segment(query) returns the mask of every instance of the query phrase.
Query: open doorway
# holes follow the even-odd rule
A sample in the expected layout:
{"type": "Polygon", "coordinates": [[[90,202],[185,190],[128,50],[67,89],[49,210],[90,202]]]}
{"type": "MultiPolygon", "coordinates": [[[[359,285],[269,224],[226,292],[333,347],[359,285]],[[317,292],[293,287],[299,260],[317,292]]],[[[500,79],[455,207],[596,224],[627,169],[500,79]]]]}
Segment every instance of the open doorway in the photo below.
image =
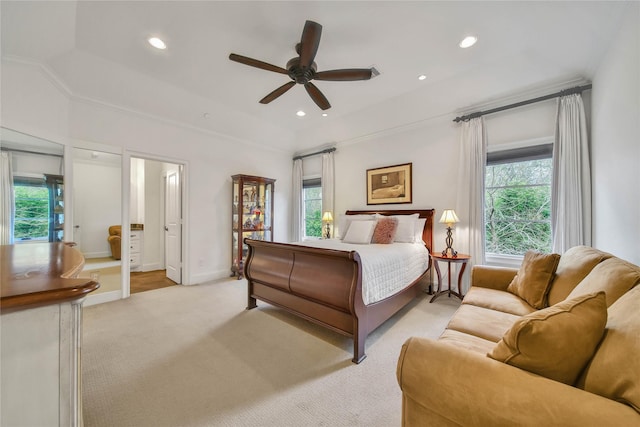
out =
{"type": "Polygon", "coordinates": [[[182,164],[142,158],[131,157],[130,182],[130,217],[131,231],[129,245],[130,273],[130,294],[182,284],[182,257],[183,253],[182,242],[183,187],[182,180],[184,169],[182,164]]]}

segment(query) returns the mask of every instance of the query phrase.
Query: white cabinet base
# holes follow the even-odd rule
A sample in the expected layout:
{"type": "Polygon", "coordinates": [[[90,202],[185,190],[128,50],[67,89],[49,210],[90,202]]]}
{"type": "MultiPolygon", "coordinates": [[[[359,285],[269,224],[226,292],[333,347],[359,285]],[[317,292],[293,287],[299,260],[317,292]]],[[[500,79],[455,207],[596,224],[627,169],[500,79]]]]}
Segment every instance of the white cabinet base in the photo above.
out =
{"type": "Polygon", "coordinates": [[[82,426],[81,383],[82,299],[74,301],[0,314],[0,328],[1,344],[0,353],[2,368],[0,373],[1,405],[0,426],[28,425],[33,426],[82,426]]]}

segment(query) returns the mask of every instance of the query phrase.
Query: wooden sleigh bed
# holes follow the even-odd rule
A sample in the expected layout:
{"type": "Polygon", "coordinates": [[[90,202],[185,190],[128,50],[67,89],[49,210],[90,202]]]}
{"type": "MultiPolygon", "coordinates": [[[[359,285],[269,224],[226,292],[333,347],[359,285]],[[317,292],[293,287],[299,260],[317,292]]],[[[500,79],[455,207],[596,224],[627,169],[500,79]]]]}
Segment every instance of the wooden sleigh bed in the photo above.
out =
{"type": "MultiPolygon", "coordinates": [[[[291,244],[244,239],[249,248],[244,269],[248,284],[248,309],[256,308],[258,299],[284,309],[296,315],[352,338],[354,342],[353,363],[360,363],[365,357],[365,340],[370,333],[410,302],[424,290],[421,284],[430,272],[431,260],[428,256],[427,267],[421,276],[399,292],[382,300],[366,305],[363,298],[362,267],[360,255],[355,251],[348,251],[309,247],[291,244]]],[[[422,234],[422,240],[431,253],[434,210],[425,210],[346,211],[347,215],[379,214],[384,215],[407,215],[416,214],[426,219],[422,234]]]]}

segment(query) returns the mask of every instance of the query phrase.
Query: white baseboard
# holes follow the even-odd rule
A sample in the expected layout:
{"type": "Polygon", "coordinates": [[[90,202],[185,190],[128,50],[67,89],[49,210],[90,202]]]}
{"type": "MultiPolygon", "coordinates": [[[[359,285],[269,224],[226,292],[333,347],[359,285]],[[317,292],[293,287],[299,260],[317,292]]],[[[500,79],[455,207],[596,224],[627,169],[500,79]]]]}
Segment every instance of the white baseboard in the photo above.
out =
{"type": "Polygon", "coordinates": [[[223,279],[227,279],[231,277],[231,272],[230,267],[229,269],[225,269],[196,274],[192,275],[189,279],[183,278],[183,284],[188,285],[194,285],[223,279]]]}
{"type": "Polygon", "coordinates": [[[111,253],[109,252],[104,251],[102,252],[83,252],[83,255],[85,259],[96,258],[100,258],[111,257],[111,253]]]}
{"type": "Polygon", "coordinates": [[[141,271],[145,272],[150,271],[154,271],[163,269],[160,262],[156,262],[154,263],[150,263],[144,264],[142,265],[142,269],[141,271]]]}
{"type": "Polygon", "coordinates": [[[122,290],[113,291],[95,294],[89,294],[86,298],[83,304],[85,307],[98,304],[114,301],[122,299],[122,290]]]}

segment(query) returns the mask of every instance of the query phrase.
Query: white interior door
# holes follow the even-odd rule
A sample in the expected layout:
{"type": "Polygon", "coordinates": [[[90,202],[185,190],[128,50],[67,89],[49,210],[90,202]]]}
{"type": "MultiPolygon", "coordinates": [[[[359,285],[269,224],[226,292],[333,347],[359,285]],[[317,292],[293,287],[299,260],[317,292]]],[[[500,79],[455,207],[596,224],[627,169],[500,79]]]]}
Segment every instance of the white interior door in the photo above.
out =
{"type": "Polygon", "coordinates": [[[165,251],[166,273],[167,278],[179,284],[181,283],[181,265],[182,251],[181,249],[182,235],[181,188],[180,175],[180,168],[174,169],[167,171],[165,194],[165,251]]]}

